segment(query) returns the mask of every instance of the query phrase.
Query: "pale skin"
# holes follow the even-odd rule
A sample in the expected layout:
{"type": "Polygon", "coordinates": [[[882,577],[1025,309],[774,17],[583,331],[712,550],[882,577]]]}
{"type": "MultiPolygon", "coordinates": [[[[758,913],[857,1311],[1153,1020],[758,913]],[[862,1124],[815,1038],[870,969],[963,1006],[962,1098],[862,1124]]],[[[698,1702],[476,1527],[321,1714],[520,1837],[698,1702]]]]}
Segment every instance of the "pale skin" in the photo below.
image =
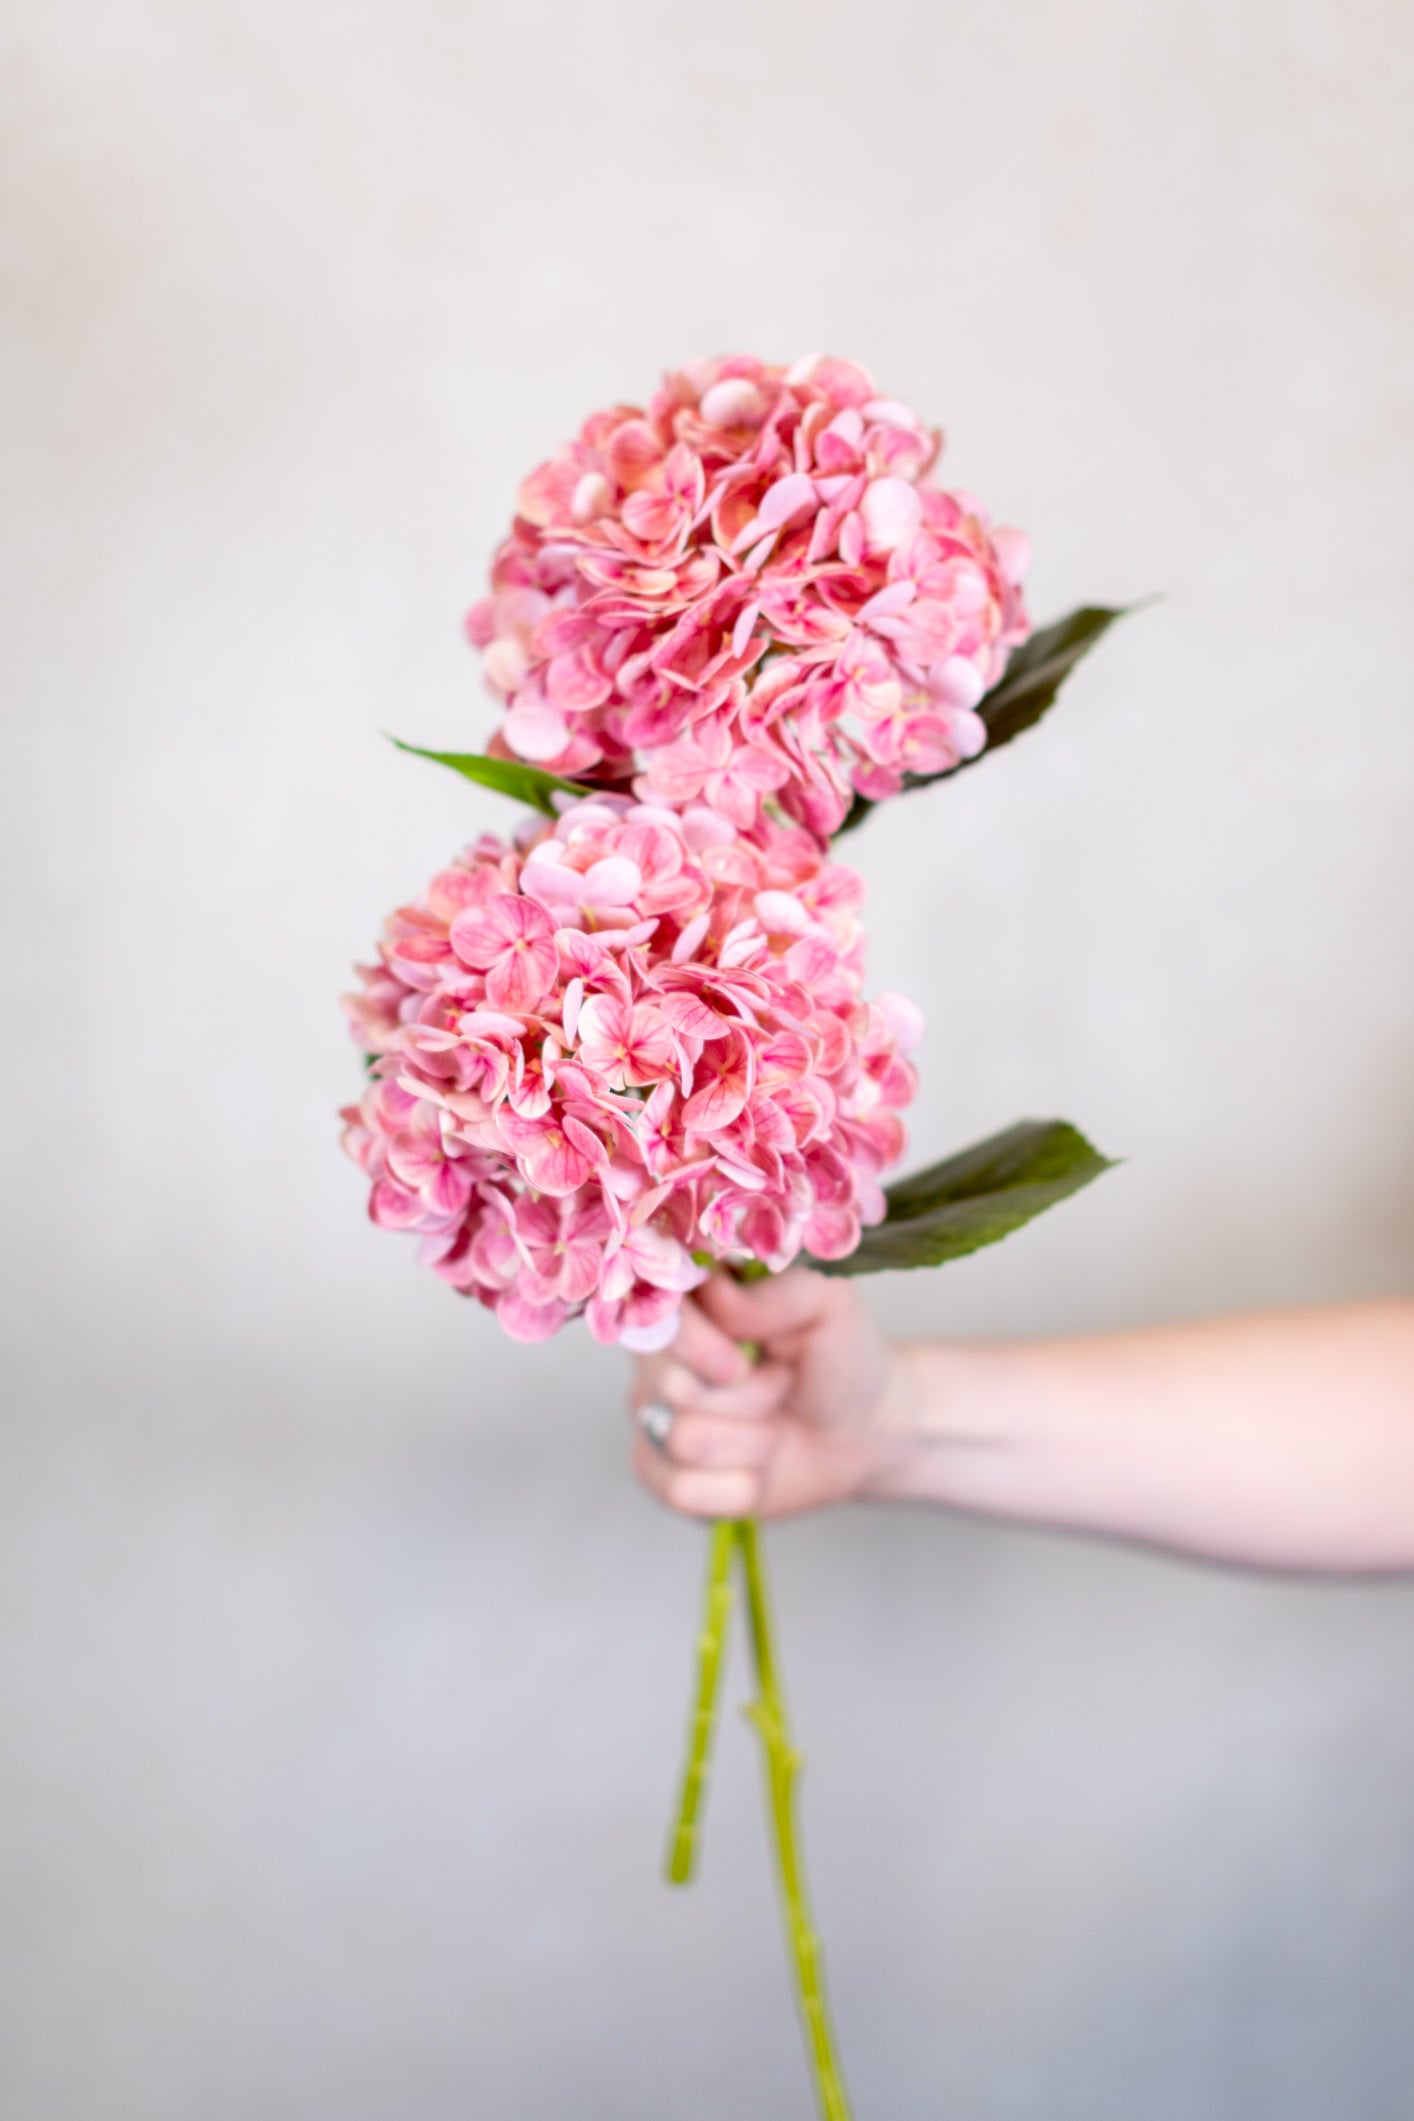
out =
{"type": "Polygon", "coordinates": [[[687,1301],[674,1345],[636,1363],[631,1405],[664,1404],[674,1415],[664,1447],[636,1432],[634,1470],[659,1499],[687,1516],[776,1519],[855,1500],[933,1504],[1130,1540],[1225,1563],[1308,1572],[1375,1573],[1414,1571],[1414,1300],[1383,1300],[1033,1342],[884,1342],[853,1283],[798,1270],[746,1285],[719,1274],[687,1301]]]}

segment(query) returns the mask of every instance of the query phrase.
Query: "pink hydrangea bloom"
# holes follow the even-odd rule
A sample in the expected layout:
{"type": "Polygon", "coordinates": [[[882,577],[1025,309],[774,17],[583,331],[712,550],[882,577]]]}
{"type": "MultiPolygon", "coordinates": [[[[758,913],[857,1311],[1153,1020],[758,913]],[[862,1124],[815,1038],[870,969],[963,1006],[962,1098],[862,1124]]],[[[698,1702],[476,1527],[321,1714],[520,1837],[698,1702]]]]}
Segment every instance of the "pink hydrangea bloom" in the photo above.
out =
{"type": "Polygon", "coordinates": [[[670,1340],[683,1294],[706,1278],[705,1260],[759,1260],[778,1270],[802,1252],[841,1258],[885,1209],[878,1175],[903,1152],[901,1111],[917,1085],[905,1053],[920,1033],[916,1010],[900,997],[863,1000],[862,880],[825,859],[810,832],[765,821],[749,839],[704,804],[673,811],[606,794],[525,828],[516,846],[485,836],[388,921],[377,957],[346,1004],[356,1040],[375,1058],[367,1094],[346,1112],[346,1145],[369,1178],[372,1220],[422,1236],[422,1258],[452,1285],[489,1305],[513,1337],[540,1340],[582,1311],[596,1337],[646,1350],[670,1340]]]}
{"type": "Polygon", "coordinates": [[[513,528],[494,559],[491,594],[469,613],[468,630],[506,712],[493,746],[567,777],[626,787],[666,807],[710,806],[743,830],[755,824],[765,799],[823,839],[839,827],[856,791],[874,799],[898,792],[905,772],[937,773],[980,751],[986,735],[975,709],[1029,629],[1020,588],[1029,553],[1021,532],[991,526],[979,501],[930,481],[942,438],[850,361],[812,357],[787,369],[742,356],[693,363],[667,378],[646,409],[621,405],[591,416],[576,439],[524,481],[513,528]]]}

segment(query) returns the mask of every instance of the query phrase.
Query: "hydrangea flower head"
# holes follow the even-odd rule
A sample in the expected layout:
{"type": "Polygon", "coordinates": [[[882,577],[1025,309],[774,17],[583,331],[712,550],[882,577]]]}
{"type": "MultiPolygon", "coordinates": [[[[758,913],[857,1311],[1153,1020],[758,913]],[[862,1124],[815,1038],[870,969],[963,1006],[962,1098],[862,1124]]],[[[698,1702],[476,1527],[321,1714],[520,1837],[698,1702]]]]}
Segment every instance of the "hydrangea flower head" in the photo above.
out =
{"type": "Polygon", "coordinates": [[[705,805],[747,830],[768,804],[824,840],[841,825],[856,792],[875,800],[899,791],[906,773],[940,773],[982,749],[986,730],[975,709],[1029,629],[1020,587],[1029,553],[1021,532],[992,526],[980,502],[931,479],[942,438],[850,361],[811,357],[787,369],[736,356],[692,363],[667,378],[646,409],[621,405],[591,416],[576,438],[523,482],[513,529],[494,557],[491,595],[472,608],[467,628],[506,714],[492,747],[571,779],[625,789],[675,810],[705,805]]]}
{"type": "Polygon", "coordinates": [[[917,1085],[906,1055],[922,1027],[903,997],[863,1000],[862,879],[823,857],[810,832],[766,822],[746,838],[704,804],[673,811],[606,794],[529,826],[514,846],[487,835],[435,877],[420,901],[397,911],[347,1007],[355,1037],[374,1062],[367,1094],[346,1112],[346,1146],[368,1176],[373,1221],[420,1234],[423,1260],[456,1288],[481,1299],[515,1338],[544,1339],[581,1310],[597,1338],[647,1350],[671,1340],[681,1299],[718,1260],[784,1266],[801,1253],[842,1258],[885,1209],[878,1175],[903,1152],[901,1111],[917,1085]]]}

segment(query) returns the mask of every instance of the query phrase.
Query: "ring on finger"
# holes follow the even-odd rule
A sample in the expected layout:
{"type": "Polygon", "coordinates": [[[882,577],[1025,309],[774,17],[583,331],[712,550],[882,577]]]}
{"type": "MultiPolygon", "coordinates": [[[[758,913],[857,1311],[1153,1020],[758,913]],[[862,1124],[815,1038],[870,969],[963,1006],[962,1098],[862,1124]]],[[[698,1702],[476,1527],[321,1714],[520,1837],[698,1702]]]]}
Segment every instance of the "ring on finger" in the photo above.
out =
{"type": "Polygon", "coordinates": [[[649,1441],[660,1451],[665,1451],[675,1419],[674,1410],[660,1402],[651,1402],[642,1406],[639,1411],[640,1424],[649,1441]]]}

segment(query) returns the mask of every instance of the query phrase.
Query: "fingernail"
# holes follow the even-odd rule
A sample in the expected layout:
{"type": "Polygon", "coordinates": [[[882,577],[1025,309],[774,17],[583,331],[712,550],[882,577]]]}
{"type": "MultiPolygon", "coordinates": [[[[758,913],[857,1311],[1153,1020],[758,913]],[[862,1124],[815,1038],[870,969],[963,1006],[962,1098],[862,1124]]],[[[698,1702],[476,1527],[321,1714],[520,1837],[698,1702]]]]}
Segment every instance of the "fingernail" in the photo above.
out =
{"type": "Polygon", "coordinates": [[[663,1397],[672,1403],[686,1403],[692,1400],[698,1388],[697,1381],[686,1367],[676,1362],[665,1367],[660,1380],[660,1387],[663,1397]]]}

